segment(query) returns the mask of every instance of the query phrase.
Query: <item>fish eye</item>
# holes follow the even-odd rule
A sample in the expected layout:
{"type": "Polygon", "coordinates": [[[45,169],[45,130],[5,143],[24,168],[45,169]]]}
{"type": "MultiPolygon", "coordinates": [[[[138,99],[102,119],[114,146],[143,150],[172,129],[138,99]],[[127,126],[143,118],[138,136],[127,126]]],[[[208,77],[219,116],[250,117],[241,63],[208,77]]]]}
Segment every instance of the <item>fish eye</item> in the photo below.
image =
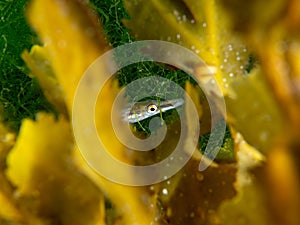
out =
{"type": "Polygon", "coordinates": [[[154,104],[150,104],[152,105],[148,105],[147,109],[148,113],[152,113],[156,112],[157,108],[158,107],[154,104]]]}

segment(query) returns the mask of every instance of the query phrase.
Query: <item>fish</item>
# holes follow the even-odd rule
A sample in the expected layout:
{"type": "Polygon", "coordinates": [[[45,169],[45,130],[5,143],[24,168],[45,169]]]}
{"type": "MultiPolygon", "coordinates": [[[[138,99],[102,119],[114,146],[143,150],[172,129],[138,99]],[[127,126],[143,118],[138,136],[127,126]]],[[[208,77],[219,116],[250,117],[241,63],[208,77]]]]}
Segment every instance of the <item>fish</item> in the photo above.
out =
{"type": "Polygon", "coordinates": [[[125,122],[132,123],[136,123],[153,116],[167,111],[173,109],[174,109],[184,104],[184,100],[181,98],[177,98],[179,99],[167,100],[166,101],[148,100],[134,103],[129,106],[124,110],[123,111],[123,119],[125,122]]]}

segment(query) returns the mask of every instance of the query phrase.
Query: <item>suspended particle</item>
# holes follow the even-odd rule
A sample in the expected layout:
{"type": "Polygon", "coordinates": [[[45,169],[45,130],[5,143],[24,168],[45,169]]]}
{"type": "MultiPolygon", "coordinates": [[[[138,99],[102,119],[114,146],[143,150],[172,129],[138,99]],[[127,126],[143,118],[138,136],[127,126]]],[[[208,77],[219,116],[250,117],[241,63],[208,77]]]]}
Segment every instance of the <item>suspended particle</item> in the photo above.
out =
{"type": "Polygon", "coordinates": [[[168,195],[168,189],[164,188],[163,190],[162,188],[162,194],[164,195],[168,195]]]}

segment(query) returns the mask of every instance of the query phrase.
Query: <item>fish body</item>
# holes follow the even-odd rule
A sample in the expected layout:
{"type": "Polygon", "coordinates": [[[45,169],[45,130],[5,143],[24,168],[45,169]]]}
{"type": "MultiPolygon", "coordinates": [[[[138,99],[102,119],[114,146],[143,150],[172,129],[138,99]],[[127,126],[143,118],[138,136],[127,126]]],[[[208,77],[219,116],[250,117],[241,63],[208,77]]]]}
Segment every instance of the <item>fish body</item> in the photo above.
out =
{"type": "Polygon", "coordinates": [[[137,102],[127,108],[123,111],[123,115],[124,121],[131,123],[135,123],[143,120],[158,114],[162,112],[165,112],[169,110],[174,109],[184,104],[184,100],[180,98],[179,99],[169,100],[163,101],[149,100],[141,102],[137,102]]]}

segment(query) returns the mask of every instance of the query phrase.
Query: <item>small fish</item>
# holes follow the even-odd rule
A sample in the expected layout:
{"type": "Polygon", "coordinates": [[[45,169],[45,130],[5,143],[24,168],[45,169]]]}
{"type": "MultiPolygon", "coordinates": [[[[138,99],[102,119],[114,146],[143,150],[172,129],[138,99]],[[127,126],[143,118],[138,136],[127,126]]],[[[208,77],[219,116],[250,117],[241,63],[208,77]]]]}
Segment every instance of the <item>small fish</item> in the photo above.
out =
{"type": "Polygon", "coordinates": [[[162,112],[165,112],[169,110],[174,109],[184,104],[184,100],[180,98],[179,99],[169,100],[163,101],[149,100],[141,102],[138,102],[127,108],[123,111],[123,117],[124,121],[131,123],[135,123],[143,120],[158,114],[162,112]]]}

